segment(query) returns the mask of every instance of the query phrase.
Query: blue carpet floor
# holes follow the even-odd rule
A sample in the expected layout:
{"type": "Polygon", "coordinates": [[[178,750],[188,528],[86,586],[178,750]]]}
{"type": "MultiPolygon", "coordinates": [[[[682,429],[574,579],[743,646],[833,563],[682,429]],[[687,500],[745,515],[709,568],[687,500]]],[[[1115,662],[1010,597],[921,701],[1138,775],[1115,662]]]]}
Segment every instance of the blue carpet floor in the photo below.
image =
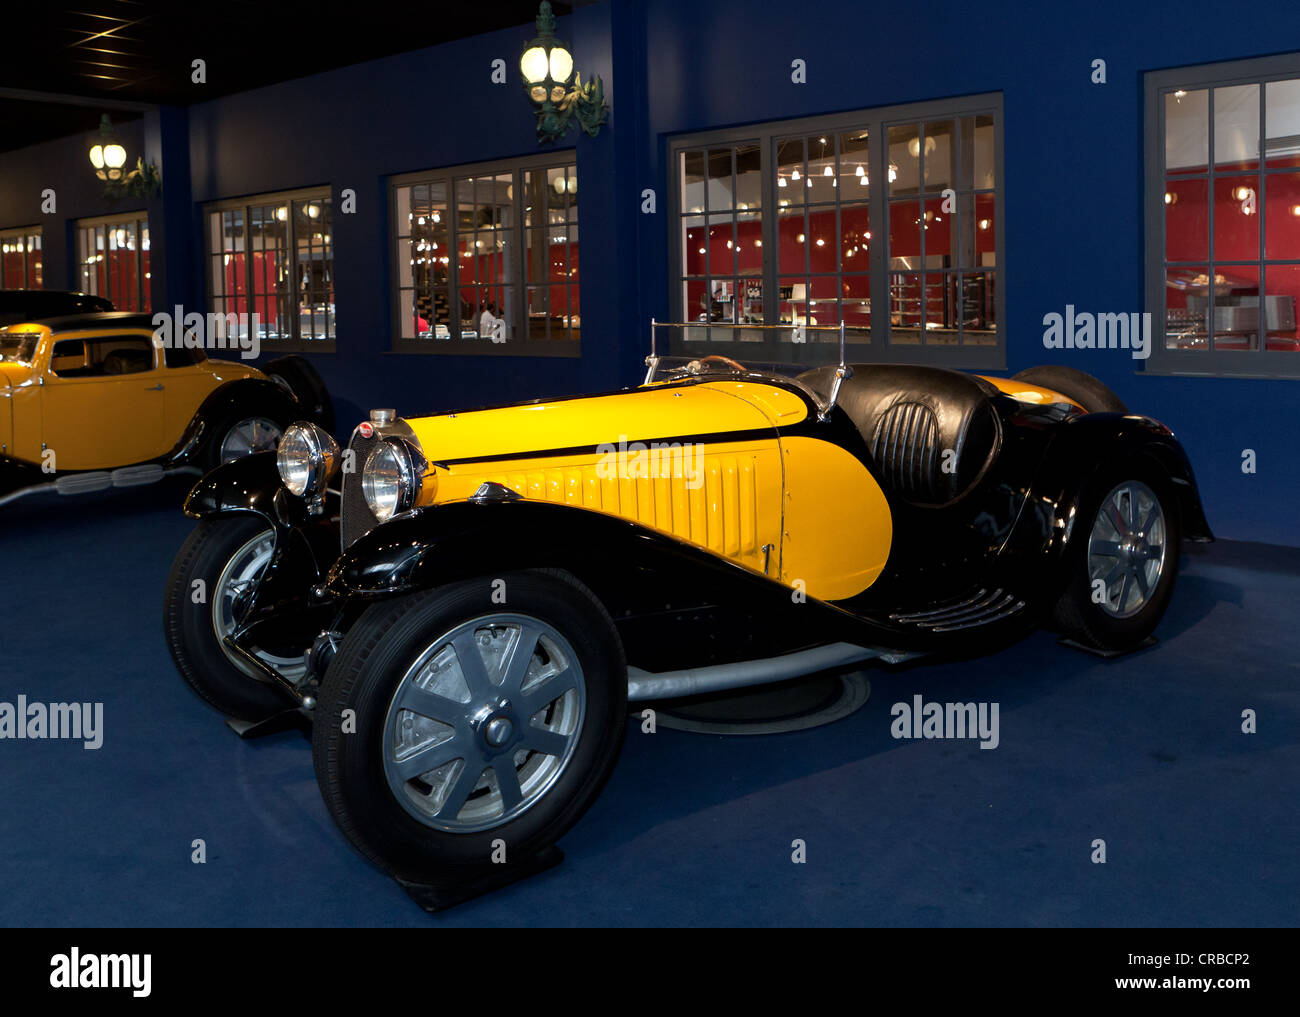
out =
{"type": "Polygon", "coordinates": [[[1300,551],[1224,542],[1189,555],[1157,647],[1111,663],[1063,648],[1044,632],[994,656],[966,662],[871,671],[872,695],[865,709],[824,729],[776,736],[725,738],[663,730],[647,736],[631,721],[622,761],[595,807],[563,841],[563,866],[437,917],[426,916],[390,881],[355,854],[328,817],[315,785],[308,742],[296,731],[241,742],[177,678],[161,638],[160,598],[172,556],[191,525],[176,509],[184,485],[72,499],[30,499],[5,508],[0,520],[1,701],[103,701],[105,736],[98,752],[70,742],[0,740],[0,925],[766,925],[997,926],[1296,925],[1300,918],[1300,551]],[[988,752],[973,741],[898,741],[890,736],[890,706],[917,693],[936,701],[999,702],[1002,743],[988,752]],[[1244,709],[1257,711],[1258,734],[1240,731],[1244,709]],[[791,841],[806,842],[807,863],[791,864],[791,841]],[[1090,862],[1094,839],[1106,840],[1107,863],[1090,862]],[[195,838],[207,842],[206,864],[190,862],[195,838]]]}

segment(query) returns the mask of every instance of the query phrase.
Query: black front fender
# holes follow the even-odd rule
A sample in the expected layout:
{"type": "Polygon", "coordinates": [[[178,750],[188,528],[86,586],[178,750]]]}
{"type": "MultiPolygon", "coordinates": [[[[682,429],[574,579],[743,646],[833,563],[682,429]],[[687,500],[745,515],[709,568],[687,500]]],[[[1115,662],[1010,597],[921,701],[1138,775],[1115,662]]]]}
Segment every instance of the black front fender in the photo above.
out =
{"type": "MultiPolygon", "coordinates": [[[[347,548],[330,571],[327,588],[333,595],[371,597],[407,593],[464,579],[523,569],[553,568],[567,570],[595,589],[616,578],[621,585],[638,574],[680,568],[683,575],[709,575],[706,587],[734,590],[768,587],[778,593],[785,588],[726,559],[623,518],[586,509],[538,501],[516,500],[485,504],[458,502],[411,511],[371,530],[347,548]]],[[[648,598],[629,591],[610,598],[619,609],[648,598]]]]}
{"type": "Polygon", "coordinates": [[[790,588],[711,552],[619,517],[582,508],[529,500],[483,504],[457,502],[409,512],[375,528],[348,547],[327,574],[326,589],[332,597],[371,599],[406,594],[468,580],[481,581],[489,605],[495,578],[530,569],[560,570],[573,576],[595,593],[620,629],[630,661],[659,670],[729,659],[744,660],[837,640],[878,647],[900,647],[899,635],[813,597],[793,596],[790,588]]]}
{"type": "Polygon", "coordinates": [[[276,464],[276,452],[267,451],[253,454],[222,465],[210,472],[194,485],[185,500],[182,510],[191,518],[204,519],[237,514],[254,514],[264,518],[277,533],[277,546],[286,548],[299,541],[308,549],[316,572],[322,575],[337,555],[339,544],[339,496],[331,491],[326,492],[321,513],[312,513],[306,501],[288,491],[282,483],[276,464]]]}

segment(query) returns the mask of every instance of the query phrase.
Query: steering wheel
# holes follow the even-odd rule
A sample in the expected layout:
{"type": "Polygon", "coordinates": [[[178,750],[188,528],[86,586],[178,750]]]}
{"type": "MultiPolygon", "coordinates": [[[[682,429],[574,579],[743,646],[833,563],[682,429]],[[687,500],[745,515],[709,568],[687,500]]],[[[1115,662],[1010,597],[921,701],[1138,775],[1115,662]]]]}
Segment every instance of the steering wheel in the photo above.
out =
{"type": "Polygon", "coordinates": [[[716,362],[724,364],[742,373],[748,373],[747,368],[735,360],[724,355],[707,355],[699,359],[699,363],[716,362]]]}

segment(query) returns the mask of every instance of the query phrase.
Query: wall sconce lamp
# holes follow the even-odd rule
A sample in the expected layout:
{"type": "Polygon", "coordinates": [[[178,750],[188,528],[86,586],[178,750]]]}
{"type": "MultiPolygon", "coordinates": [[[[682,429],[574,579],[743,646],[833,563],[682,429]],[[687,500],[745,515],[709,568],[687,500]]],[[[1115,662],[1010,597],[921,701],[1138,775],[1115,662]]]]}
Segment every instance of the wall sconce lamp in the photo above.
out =
{"type": "Polygon", "coordinates": [[[549,0],[542,0],[536,20],[537,36],[525,48],[520,64],[525,90],[534,106],[539,144],[553,143],[565,135],[575,121],[588,136],[596,137],[610,110],[603,97],[603,84],[598,76],[582,82],[580,73],[575,74],[572,53],[555,35],[556,22],[549,0]]]}
{"type": "Polygon", "coordinates": [[[97,134],[91,136],[88,156],[97,178],[106,184],[104,195],[107,199],[114,201],[124,197],[147,198],[158,193],[161,181],[160,174],[155,164],[144,164],[142,157],[138,157],[135,168],[126,171],[127,151],[107,114],[102,114],[97,134]]]}

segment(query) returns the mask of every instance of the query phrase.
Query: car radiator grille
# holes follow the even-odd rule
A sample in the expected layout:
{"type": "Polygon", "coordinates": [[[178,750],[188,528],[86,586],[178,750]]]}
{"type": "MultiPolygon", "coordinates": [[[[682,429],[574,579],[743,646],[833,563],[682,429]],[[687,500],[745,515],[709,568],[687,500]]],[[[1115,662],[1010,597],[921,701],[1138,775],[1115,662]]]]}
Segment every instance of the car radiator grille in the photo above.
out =
{"type": "Polygon", "coordinates": [[[353,454],[350,465],[351,469],[343,474],[340,527],[342,547],[346,548],[379,523],[367,505],[362,486],[362,473],[367,457],[381,438],[378,434],[366,439],[358,430],[353,435],[349,448],[353,454]]]}
{"type": "Polygon", "coordinates": [[[907,497],[924,500],[937,498],[939,465],[938,430],[936,417],[928,407],[912,402],[896,403],[880,417],[873,431],[871,449],[886,488],[907,497]]]}

